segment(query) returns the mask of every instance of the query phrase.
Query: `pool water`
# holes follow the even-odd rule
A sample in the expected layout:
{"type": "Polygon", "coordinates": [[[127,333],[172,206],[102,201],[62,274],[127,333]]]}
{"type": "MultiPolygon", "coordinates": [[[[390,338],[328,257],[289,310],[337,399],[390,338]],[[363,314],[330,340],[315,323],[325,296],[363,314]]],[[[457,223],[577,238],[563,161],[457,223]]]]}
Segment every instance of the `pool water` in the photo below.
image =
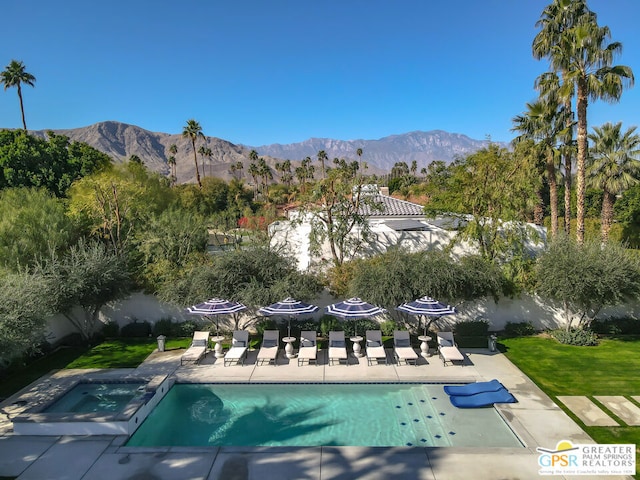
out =
{"type": "Polygon", "coordinates": [[[90,383],[80,382],[52,404],[42,411],[46,413],[85,413],[108,412],[120,412],[131,400],[144,393],[141,388],[144,384],[139,382],[133,383],[90,383]]]}
{"type": "Polygon", "coordinates": [[[175,384],[128,441],[127,446],[431,446],[522,447],[521,442],[494,408],[458,409],[452,406],[442,384],[175,384]]]}

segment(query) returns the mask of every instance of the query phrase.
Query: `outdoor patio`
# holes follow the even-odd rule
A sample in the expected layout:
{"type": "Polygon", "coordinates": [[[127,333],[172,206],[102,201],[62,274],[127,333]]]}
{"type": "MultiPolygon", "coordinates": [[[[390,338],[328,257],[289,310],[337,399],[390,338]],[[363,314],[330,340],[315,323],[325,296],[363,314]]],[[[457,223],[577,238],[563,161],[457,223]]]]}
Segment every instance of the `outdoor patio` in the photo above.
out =
{"type": "MultiPolygon", "coordinates": [[[[281,478],[328,479],[454,479],[538,478],[538,447],[553,448],[561,439],[577,443],[594,443],[579,427],[535,385],[500,353],[482,349],[463,349],[466,355],[465,365],[444,365],[438,357],[420,358],[418,365],[367,365],[366,357],[357,359],[350,355],[349,365],[327,365],[325,349],[318,352],[319,365],[298,366],[296,358],[288,359],[281,348],[277,365],[256,366],[256,350],[250,351],[244,365],[227,366],[211,352],[197,365],[180,366],[181,350],[154,353],[136,369],[98,372],[92,371],[90,375],[173,375],[178,382],[210,383],[223,382],[469,382],[496,378],[517,397],[518,403],[501,405],[497,408],[526,447],[522,448],[408,448],[324,447],[303,448],[235,447],[190,447],[150,448],[124,447],[126,436],[31,437],[12,435],[6,419],[0,424],[0,476],[16,477],[21,480],[50,478],[54,479],[256,479],[265,480],[281,478]]],[[[1,404],[4,413],[19,399],[39,398],[42,402],[53,390],[51,384],[59,379],[85,373],[77,370],[60,372],[41,379],[1,404]]],[[[607,476],[602,478],[629,478],[607,476]]]]}

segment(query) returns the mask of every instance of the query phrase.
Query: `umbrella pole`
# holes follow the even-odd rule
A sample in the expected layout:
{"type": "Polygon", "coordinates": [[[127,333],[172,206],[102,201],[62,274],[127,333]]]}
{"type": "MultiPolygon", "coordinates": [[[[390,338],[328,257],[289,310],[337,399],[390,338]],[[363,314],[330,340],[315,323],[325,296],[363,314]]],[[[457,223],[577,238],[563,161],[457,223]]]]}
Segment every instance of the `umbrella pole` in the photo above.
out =
{"type": "Polygon", "coordinates": [[[288,337],[291,337],[291,316],[289,317],[288,326],[288,337]]]}

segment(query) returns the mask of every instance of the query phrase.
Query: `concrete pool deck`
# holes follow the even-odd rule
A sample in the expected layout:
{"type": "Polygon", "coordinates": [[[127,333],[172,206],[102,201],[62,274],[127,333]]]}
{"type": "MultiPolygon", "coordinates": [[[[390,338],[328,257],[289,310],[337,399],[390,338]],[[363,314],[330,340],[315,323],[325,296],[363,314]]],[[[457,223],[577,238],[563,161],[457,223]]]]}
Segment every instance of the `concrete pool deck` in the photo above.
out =
{"type": "MultiPolygon", "coordinates": [[[[524,448],[400,447],[389,448],[341,447],[284,448],[280,447],[185,447],[153,448],[125,447],[126,436],[76,436],[38,437],[13,435],[5,414],[0,422],[0,476],[16,477],[20,480],[43,479],[210,479],[240,480],[245,479],[427,479],[431,480],[482,479],[538,479],[538,447],[553,449],[561,439],[575,443],[595,443],[566,414],[502,354],[484,349],[463,349],[467,357],[464,365],[443,366],[438,356],[421,359],[418,366],[390,364],[368,366],[365,358],[350,357],[350,365],[326,365],[326,352],[319,351],[319,365],[298,366],[296,359],[287,359],[281,349],[277,365],[255,366],[256,351],[250,351],[244,366],[225,366],[211,353],[198,365],[180,366],[180,350],[155,353],[136,369],[120,369],[116,371],[91,371],[91,376],[150,375],[173,375],[178,382],[208,383],[223,382],[462,382],[497,379],[514,394],[519,403],[498,405],[498,410],[524,444],[524,448]]],[[[21,398],[38,398],[42,401],[52,394],[51,379],[77,375],[78,371],[63,371],[43,378],[0,404],[1,412],[12,414],[11,407],[21,398]]],[[[625,476],[590,477],[614,479],[632,478],[625,476]]]]}

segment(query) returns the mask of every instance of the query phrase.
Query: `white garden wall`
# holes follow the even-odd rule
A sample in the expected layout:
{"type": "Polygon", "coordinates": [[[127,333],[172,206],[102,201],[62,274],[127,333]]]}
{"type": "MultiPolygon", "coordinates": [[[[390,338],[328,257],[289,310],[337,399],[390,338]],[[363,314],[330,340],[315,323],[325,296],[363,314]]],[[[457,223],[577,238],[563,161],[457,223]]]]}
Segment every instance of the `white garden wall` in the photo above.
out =
{"type": "MultiPolygon", "coordinates": [[[[531,322],[536,329],[558,328],[566,325],[562,309],[543,303],[537,296],[523,295],[514,299],[502,298],[497,302],[490,298],[458,305],[458,315],[440,318],[438,325],[442,328],[462,320],[487,319],[490,323],[490,330],[497,331],[503,330],[507,322],[531,322]]],[[[177,322],[199,318],[186,314],[182,309],[160,302],[155,296],[138,293],[104,308],[99,315],[102,322],[116,321],[121,327],[133,321],[147,321],[152,324],[161,319],[171,318],[177,322]]],[[[64,316],[57,315],[49,321],[49,341],[53,343],[76,330],[64,316]]],[[[598,317],[601,318],[625,316],[640,319],[640,303],[636,302],[616,307],[610,307],[603,310],[598,317]]],[[[317,298],[310,302],[321,307],[314,317],[318,318],[323,315],[324,307],[338,300],[325,291],[317,298]]],[[[233,328],[230,317],[222,316],[219,319],[221,329],[229,330],[233,328]]]]}

